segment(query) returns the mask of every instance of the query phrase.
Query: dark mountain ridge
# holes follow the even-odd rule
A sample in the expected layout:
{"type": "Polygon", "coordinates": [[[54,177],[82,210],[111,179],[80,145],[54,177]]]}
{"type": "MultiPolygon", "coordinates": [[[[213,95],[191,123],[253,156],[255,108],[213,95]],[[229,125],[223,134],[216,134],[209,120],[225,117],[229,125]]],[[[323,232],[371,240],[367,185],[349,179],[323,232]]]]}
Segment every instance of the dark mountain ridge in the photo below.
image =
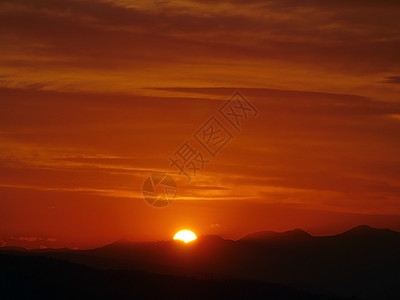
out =
{"type": "Polygon", "coordinates": [[[162,299],[244,299],[248,298],[255,299],[326,299],[326,297],[291,288],[281,285],[257,281],[221,280],[200,280],[195,278],[152,274],[147,272],[128,270],[100,270],[52,258],[37,256],[15,256],[0,254],[0,291],[2,299],[162,299]]]}
{"type": "Polygon", "coordinates": [[[236,241],[226,240],[216,236],[200,236],[196,241],[186,244],[179,241],[141,242],[131,242],[123,240],[95,249],[63,252],[45,251],[36,252],[36,255],[44,255],[48,257],[68,259],[73,262],[104,269],[144,270],[153,273],[186,276],[193,276],[204,279],[216,279],[257,280],[282,284],[316,293],[346,297],[354,296],[363,299],[389,299],[400,298],[400,292],[397,284],[400,280],[400,233],[386,229],[377,229],[366,226],[358,226],[339,235],[316,237],[298,229],[281,233],[269,232],[260,232],[248,235],[236,241]]]}

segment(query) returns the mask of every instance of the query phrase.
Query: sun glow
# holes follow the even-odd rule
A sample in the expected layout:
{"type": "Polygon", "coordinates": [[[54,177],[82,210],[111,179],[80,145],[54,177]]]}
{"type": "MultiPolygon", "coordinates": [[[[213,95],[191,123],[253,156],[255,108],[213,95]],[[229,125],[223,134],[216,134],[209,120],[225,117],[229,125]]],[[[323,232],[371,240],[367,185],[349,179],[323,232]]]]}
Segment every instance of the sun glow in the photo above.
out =
{"type": "Polygon", "coordinates": [[[186,243],[190,242],[196,239],[197,239],[197,237],[192,231],[188,230],[182,230],[178,232],[177,232],[174,237],[174,240],[181,240],[185,242],[186,243]]]}

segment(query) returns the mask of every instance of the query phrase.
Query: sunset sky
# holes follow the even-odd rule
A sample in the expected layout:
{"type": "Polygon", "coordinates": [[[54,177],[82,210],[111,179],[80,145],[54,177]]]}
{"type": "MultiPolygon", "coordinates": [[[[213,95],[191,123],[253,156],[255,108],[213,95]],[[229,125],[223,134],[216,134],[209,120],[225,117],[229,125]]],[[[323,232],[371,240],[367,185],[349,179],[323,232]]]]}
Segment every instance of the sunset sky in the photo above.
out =
{"type": "Polygon", "coordinates": [[[0,246],[29,242],[44,247],[93,247],[124,238],[132,240],[156,240],[171,239],[177,230],[191,228],[197,235],[215,234],[232,239],[260,230],[282,231],[301,228],[314,235],[335,234],[361,224],[400,230],[400,2],[396,0],[303,1],[285,0],[167,1],[101,0],[0,0],[0,246]],[[258,115],[245,121],[239,134],[232,129],[235,137],[189,182],[171,165],[169,157],[209,119],[238,90],[257,108],[258,115]],[[174,202],[166,208],[153,208],[142,199],[142,185],[151,172],[166,172],[176,180],[178,192],[174,202]]]}

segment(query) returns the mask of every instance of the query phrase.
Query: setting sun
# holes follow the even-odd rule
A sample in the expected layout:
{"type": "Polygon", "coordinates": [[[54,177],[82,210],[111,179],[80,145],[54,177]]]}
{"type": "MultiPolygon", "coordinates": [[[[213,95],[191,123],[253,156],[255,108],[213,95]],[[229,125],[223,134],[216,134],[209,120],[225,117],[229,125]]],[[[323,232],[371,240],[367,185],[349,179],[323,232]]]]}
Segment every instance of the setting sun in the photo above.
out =
{"type": "Polygon", "coordinates": [[[177,232],[174,237],[174,240],[181,240],[185,242],[186,243],[190,242],[196,239],[197,239],[197,237],[192,231],[186,230],[182,230],[178,232],[177,232]]]}

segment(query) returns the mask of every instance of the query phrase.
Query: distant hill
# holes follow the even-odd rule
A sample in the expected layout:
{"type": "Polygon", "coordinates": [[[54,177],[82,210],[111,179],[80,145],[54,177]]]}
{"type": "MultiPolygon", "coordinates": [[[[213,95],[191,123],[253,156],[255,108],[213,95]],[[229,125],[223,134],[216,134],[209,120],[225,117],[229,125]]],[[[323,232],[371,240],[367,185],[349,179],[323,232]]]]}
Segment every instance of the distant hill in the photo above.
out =
{"type": "Polygon", "coordinates": [[[314,238],[309,234],[303,230],[299,229],[295,229],[295,230],[283,232],[284,233],[279,233],[271,231],[265,231],[253,233],[246,236],[240,239],[239,242],[267,243],[271,244],[272,243],[295,243],[312,240],[310,239],[314,238]]]}
{"type": "MultiPolygon", "coordinates": [[[[102,269],[129,270],[138,270],[167,275],[192,276],[203,279],[221,279],[254,280],[277,283],[325,295],[343,297],[356,297],[362,299],[400,299],[400,291],[398,287],[400,280],[400,233],[385,229],[377,229],[366,226],[358,226],[344,233],[332,236],[314,237],[299,229],[282,233],[270,232],[260,232],[248,235],[237,241],[226,240],[216,236],[201,236],[196,241],[187,244],[177,241],[143,242],[131,242],[123,240],[96,249],[75,251],[36,251],[36,255],[71,260],[69,261],[102,269]]],[[[18,256],[19,251],[7,251],[18,256]]]]}
{"type": "Polygon", "coordinates": [[[202,280],[186,277],[158,275],[145,272],[121,270],[100,270],[64,261],[45,257],[24,255],[20,256],[0,255],[0,291],[1,299],[301,299],[328,299],[324,296],[320,296],[280,285],[257,281],[221,280],[202,280]]]}

